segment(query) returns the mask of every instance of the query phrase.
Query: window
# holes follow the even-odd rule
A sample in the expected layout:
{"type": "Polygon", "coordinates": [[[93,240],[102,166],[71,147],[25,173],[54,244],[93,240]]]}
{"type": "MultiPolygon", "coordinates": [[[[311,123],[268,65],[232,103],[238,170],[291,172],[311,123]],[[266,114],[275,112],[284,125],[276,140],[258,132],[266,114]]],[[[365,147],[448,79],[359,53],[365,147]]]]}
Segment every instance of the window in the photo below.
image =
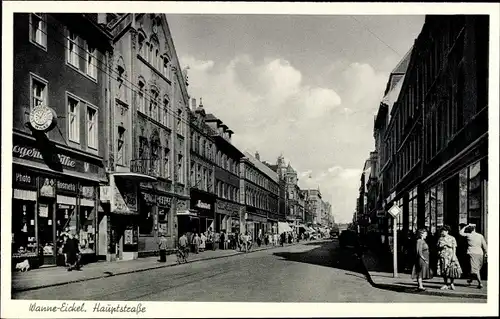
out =
{"type": "Polygon", "coordinates": [[[77,68],[79,68],[78,59],[78,37],[75,32],[69,31],[68,34],[68,38],[67,51],[68,49],[67,62],[69,63],[77,68]]]}
{"type": "Polygon", "coordinates": [[[143,81],[139,81],[138,101],[138,110],[143,113],[145,113],[145,94],[144,87],[145,85],[143,81]]]}
{"type": "Polygon", "coordinates": [[[151,142],[151,173],[152,173],[156,176],[158,176],[160,172],[160,147],[158,139],[156,139],[151,142]]]}
{"type": "Polygon", "coordinates": [[[117,71],[118,75],[116,81],[117,79],[116,96],[117,98],[122,101],[126,101],[127,100],[126,95],[124,80],[125,69],[123,65],[118,65],[117,67],[117,71]]]}
{"type": "Polygon", "coordinates": [[[167,56],[164,56],[163,59],[163,72],[162,72],[164,76],[168,78],[166,79],[170,79],[169,66],[170,61],[169,60],[167,56]]]}
{"type": "Polygon", "coordinates": [[[165,147],[164,150],[164,177],[170,179],[170,149],[167,147],[165,147]]]}
{"type": "Polygon", "coordinates": [[[158,120],[158,96],[159,94],[157,90],[155,89],[151,89],[151,96],[149,110],[149,116],[155,120],[158,120]]]}
{"type": "Polygon", "coordinates": [[[147,58],[146,51],[147,53],[147,45],[145,42],[145,38],[143,34],[141,33],[139,33],[138,39],[139,49],[139,53],[143,58],[147,58]]]}
{"type": "Polygon", "coordinates": [[[42,105],[47,105],[47,82],[43,83],[41,79],[36,79],[32,77],[31,83],[32,87],[32,103],[31,108],[33,108],[42,105]]]}
{"type": "Polygon", "coordinates": [[[181,134],[183,134],[182,119],[182,111],[179,107],[177,117],[177,132],[181,134]]]}
{"type": "Polygon", "coordinates": [[[118,126],[117,129],[118,133],[117,138],[117,164],[120,165],[125,165],[125,128],[121,126],[118,126]]]}
{"type": "Polygon", "coordinates": [[[169,127],[169,106],[170,102],[167,95],[166,97],[165,95],[163,102],[163,117],[162,122],[165,126],[169,127]]]}
{"type": "Polygon", "coordinates": [[[35,43],[45,48],[47,47],[47,37],[46,18],[45,14],[41,13],[32,13],[30,16],[30,40],[35,43]]]}
{"type": "Polygon", "coordinates": [[[88,147],[95,149],[99,148],[98,147],[98,130],[97,109],[96,109],[92,107],[87,107],[87,136],[88,140],[87,143],[88,147]]]}
{"type": "Polygon", "coordinates": [[[91,78],[96,79],[97,77],[97,67],[96,50],[95,48],[87,44],[87,65],[86,69],[87,75],[89,75],[91,78]]]}
{"type": "Polygon", "coordinates": [[[67,103],[68,105],[68,134],[69,140],[70,140],[74,142],[79,143],[80,139],[79,138],[79,101],[76,99],[72,97],[68,97],[67,103]]]}

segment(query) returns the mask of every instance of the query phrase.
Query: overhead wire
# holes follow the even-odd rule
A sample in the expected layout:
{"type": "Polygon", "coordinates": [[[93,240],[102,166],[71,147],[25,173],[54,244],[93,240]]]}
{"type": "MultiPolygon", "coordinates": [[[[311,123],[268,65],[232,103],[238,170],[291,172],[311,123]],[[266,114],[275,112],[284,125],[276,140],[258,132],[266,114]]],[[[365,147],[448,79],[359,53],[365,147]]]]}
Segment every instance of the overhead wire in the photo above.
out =
{"type": "Polygon", "coordinates": [[[393,48],[383,40],[376,34],[372,31],[371,30],[370,28],[360,21],[355,17],[351,15],[348,17],[350,17],[356,21],[356,22],[362,26],[371,34],[376,38],[388,48],[398,55],[398,57],[402,57],[402,55],[393,48]]]}

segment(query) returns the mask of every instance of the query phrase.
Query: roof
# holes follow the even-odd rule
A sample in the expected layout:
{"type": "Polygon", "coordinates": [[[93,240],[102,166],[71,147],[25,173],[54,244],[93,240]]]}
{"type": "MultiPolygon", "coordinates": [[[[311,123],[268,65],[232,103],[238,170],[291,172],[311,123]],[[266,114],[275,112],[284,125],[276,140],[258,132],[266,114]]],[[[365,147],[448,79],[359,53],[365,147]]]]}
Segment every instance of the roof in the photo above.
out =
{"type": "Polygon", "coordinates": [[[397,83],[383,98],[381,102],[387,105],[388,107],[388,112],[390,115],[393,106],[396,101],[397,101],[402,88],[402,85],[404,81],[405,76],[403,76],[397,83]]]}
{"type": "Polygon", "coordinates": [[[259,170],[270,178],[277,183],[279,182],[278,177],[276,172],[275,172],[265,164],[258,160],[256,158],[246,151],[244,153],[245,156],[249,161],[251,163],[259,170]]]}
{"type": "Polygon", "coordinates": [[[266,165],[272,170],[275,172],[277,172],[278,168],[278,165],[274,165],[267,162],[262,162],[266,165]]]}
{"type": "Polygon", "coordinates": [[[393,74],[402,74],[406,73],[410,60],[412,49],[413,51],[413,45],[404,56],[402,59],[391,72],[393,74]]]}
{"type": "Polygon", "coordinates": [[[216,117],[211,113],[207,113],[209,114],[206,114],[206,116],[205,120],[208,121],[217,121],[221,123],[222,123],[222,121],[216,117]]]}

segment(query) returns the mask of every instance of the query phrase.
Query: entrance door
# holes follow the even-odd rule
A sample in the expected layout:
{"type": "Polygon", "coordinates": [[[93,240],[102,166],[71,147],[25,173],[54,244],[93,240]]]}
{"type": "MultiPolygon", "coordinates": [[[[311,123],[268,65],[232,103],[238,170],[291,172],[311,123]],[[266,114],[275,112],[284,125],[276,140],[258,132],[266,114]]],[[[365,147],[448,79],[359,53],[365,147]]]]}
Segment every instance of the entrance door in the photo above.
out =
{"type": "Polygon", "coordinates": [[[38,229],[39,249],[40,265],[48,264],[52,265],[56,264],[56,244],[54,222],[55,218],[54,213],[54,200],[48,200],[42,201],[42,199],[39,203],[38,208],[37,225],[38,229]]]}
{"type": "Polygon", "coordinates": [[[112,259],[121,260],[123,259],[123,246],[124,228],[122,225],[122,223],[118,221],[114,221],[111,226],[111,230],[112,246],[114,249],[114,251],[111,251],[112,257],[112,259]]]}

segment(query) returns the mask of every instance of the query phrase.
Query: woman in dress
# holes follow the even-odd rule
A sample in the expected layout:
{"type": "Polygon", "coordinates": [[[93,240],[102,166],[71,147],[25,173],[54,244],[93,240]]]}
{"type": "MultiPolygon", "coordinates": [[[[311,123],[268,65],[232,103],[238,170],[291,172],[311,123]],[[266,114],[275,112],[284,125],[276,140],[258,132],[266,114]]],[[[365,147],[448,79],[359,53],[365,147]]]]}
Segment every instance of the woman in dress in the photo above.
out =
{"type": "Polygon", "coordinates": [[[470,285],[475,278],[478,282],[478,287],[480,290],[483,286],[481,280],[480,272],[487,254],[487,247],[486,242],[484,238],[481,234],[477,233],[475,229],[476,228],[475,224],[469,224],[460,229],[460,235],[467,239],[467,255],[469,256],[470,266],[470,278],[466,281],[470,285]]]}
{"type": "Polygon", "coordinates": [[[456,256],[456,252],[457,244],[456,240],[453,236],[449,235],[450,227],[444,224],[440,231],[440,236],[438,240],[437,246],[438,250],[438,266],[437,273],[443,277],[444,281],[444,285],[439,289],[445,290],[450,289],[454,290],[454,279],[461,278],[462,272],[460,265],[456,256]]]}
{"type": "Polygon", "coordinates": [[[415,258],[416,258],[413,268],[412,275],[412,279],[417,279],[418,285],[418,290],[425,291],[423,284],[423,279],[428,279],[432,278],[432,274],[429,265],[429,248],[425,240],[427,236],[427,231],[424,229],[419,229],[417,233],[416,254],[415,258]]]}

